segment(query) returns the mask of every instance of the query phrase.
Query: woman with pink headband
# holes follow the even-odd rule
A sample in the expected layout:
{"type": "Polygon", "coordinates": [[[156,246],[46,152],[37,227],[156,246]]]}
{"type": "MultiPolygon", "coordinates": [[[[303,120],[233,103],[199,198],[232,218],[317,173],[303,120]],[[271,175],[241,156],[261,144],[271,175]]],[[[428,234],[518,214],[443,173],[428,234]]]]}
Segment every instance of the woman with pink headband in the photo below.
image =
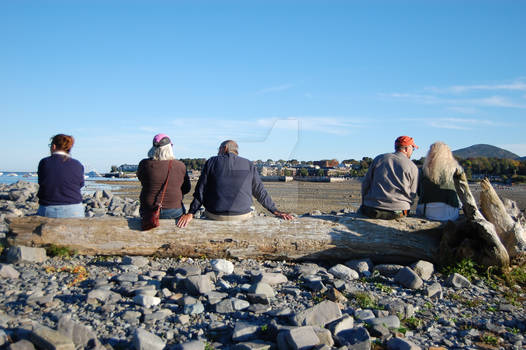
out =
{"type": "Polygon", "coordinates": [[[175,159],[171,139],[165,134],[158,134],[154,136],[152,148],[148,151],[148,158],[141,160],[138,167],[137,174],[142,186],[140,197],[140,213],[143,218],[154,210],[161,204],[161,209],[160,218],[165,219],[178,218],[185,213],[184,206],[182,202],[184,194],[189,193],[191,186],[190,181],[184,163],[175,159]]]}

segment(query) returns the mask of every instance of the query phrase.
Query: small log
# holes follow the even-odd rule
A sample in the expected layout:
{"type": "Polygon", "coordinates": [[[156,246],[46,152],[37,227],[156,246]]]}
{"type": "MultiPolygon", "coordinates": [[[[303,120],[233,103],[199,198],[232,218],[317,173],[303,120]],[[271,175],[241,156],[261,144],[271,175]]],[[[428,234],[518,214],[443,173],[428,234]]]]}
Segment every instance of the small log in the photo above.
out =
{"type": "Polygon", "coordinates": [[[441,251],[450,256],[455,256],[455,260],[459,260],[465,257],[471,258],[483,266],[495,266],[501,268],[508,266],[510,261],[509,255],[505,247],[500,240],[494,226],[491,222],[487,221],[478,209],[476,202],[470,190],[466,176],[464,172],[457,170],[454,176],[454,180],[457,193],[463,205],[463,209],[466,221],[453,229],[446,230],[441,246],[441,251]]]}
{"type": "Polygon", "coordinates": [[[504,204],[499,197],[488,179],[486,177],[481,183],[482,190],[480,196],[480,204],[481,212],[485,218],[495,226],[496,232],[511,258],[515,258],[518,254],[526,251],[526,242],[524,229],[520,223],[514,220],[508,213],[504,204]]]}
{"type": "Polygon", "coordinates": [[[44,246],[53,244],[73,248],[80,254],[99,255],[146,255],[198,257],[205,256],[212,258],[226,257],[268,259],[304,260],[313,261],[319,260],[344,261],[356,258],[370,258],[376,262],[408,263],[421,259],[436,262],[443,227],[441,223],[411,217],[397,220],[373,220],[354,214],[347,216],[332,216],[302,217],[288,222],[272,217],[256,217],[243,222],[228,222],[194,219],[186,229],[177,228],[174,220],[161,220],[161,226],[149,231],[140,231],[140,219],[111,218],[55,219],[35,216],[10,219],[8,241],[12,245],[44,246]]]}

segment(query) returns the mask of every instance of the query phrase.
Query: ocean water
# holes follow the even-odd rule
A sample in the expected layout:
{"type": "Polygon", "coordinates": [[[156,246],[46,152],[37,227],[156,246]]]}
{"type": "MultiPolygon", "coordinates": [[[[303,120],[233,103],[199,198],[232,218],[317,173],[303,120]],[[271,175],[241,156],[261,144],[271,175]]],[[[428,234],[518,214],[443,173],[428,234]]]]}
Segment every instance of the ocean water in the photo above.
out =
{"type": "MultiPolygon", "coordinates": [[[[85,179],[85,185],[82,189],[82,194],[88,193],[92,193],[98,190],[107,190],[112,191],[118,189],[122,187],[119,182],[126,181],[134,181],[134,179],[107,178],[101,177],[89,177],[85,179]],[[101,180],[105,181],[107,183],[100,183],[101,180]]],[[[38,179],[37,174],[32,172],[18,172],[0,171],[0,184],[10,184],[15,183],[19,181],[24,181],[28,182],[37,183],[38,179]]]]}

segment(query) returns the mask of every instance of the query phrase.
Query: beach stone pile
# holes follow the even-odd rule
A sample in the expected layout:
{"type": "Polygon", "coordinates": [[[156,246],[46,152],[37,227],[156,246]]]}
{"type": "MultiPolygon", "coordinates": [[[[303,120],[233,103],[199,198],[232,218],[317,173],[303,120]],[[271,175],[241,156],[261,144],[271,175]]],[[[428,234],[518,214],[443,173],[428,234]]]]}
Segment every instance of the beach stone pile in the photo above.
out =
{"type": "Polygon", "coordinates": [[[511,289],[490,287],[482,280],[470,280],[459,274],[441,275],[430,262],[419,261],[407,266],[384,264],[375,265],[368,259],[347,261],[343,264],[321,264],[247,260],[159,258],[137,256],[109,257],[75,256],[67,258],[46,258],[42,248],[10,247],[4,254],[4,261],[0,266],[0,347],[11,349],[216,349],[369,349],[375,346],[386,349],[524,349],[526,332],[525,295],[518,286],[511,289]]]}
{"type": "MultiPolygon", "coordinates": [[[[1,218],[8,216],[22,216],[35,214],[38,208],[38,199],[37,195],[38,189],[38,184],[25,181],[19,181],[12,184],[0,184],[0,212],[1,218]]],[[[114,195],[109,190],[100,190],[90,194],[83,194],[83,204],[85,208],[86,217],[116,216],[125,217],[139,217],[139,201],[114,195]]]]}
{"type": "MultiPolygon", "coordinates": [[[[416,261],[410,265],[376,264],[369,259],[321,263],[219,259],[164,258],[136,256],[113,257],[76,255],[50,258],[43,248],[15,246],[4,248],[0,260],[0,349],[172,349],[195,350],[228,349],[264,350],[396,349],[524,349],[526,345],[526,293],[519,285],[510,287],[491,285],[486,280],[456,273],[443,274],[429,261],[416,261]]],[[[8,230],[5,217],[33,214],[38,206],[35,184],[0,185],[0,238],[5,238],[8,230]]],[[[137,216],[138,204],[102,191],[85,197],[84,202],[89,216],[116,215],[137,216]]]]}

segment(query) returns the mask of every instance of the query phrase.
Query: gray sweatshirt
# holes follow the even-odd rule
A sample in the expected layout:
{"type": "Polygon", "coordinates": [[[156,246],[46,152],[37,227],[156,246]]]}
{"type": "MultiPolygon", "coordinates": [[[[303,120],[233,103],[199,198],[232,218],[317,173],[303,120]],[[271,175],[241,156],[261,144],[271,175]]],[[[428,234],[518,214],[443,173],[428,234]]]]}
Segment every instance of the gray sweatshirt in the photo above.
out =
{"type": "Polygon", "coordinates": [[[414,163],[403,153],[398,152],[378,155],[373,161],[368,171],[362,184],[362,203],[367,206],[375,208],[393,211],[405,210],[409,210],[412,203],[416,196],[418,184],[418,169],[414,163]]]}

